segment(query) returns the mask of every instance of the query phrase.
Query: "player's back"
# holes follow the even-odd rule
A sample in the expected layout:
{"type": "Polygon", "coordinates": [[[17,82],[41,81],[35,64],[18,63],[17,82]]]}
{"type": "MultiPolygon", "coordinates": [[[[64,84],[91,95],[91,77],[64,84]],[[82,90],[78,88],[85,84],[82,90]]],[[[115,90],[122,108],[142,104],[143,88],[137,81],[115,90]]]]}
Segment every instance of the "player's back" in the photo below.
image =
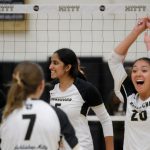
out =
{"type": "Polygon", "coordinates": [[[60,125],[59,120],[53,108],[46,103],[40,100],[35,100],[27,99],[29,100],[25,101],[24,106],[21,108],[14,111],[2,122],[0,130],[0,134],[2,142],[1,145],[2,150],[19,150],[26,149],[57,150],[58,148],[58,143],[60,139],[60,125]]]}

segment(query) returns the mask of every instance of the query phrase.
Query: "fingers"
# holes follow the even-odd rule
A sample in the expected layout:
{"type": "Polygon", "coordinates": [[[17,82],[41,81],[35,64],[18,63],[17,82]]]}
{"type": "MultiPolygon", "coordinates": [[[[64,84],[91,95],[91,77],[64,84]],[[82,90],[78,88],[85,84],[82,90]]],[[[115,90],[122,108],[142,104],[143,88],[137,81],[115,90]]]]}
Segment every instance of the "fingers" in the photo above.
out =
{"type": "Polygon", "coordinates": [[[139,19],[137,24],[140,25],[142,25],[144,21],[144,19],[139,19]]]}
{"type": "Polygon", "coordinates": [[[150,17],[148,20],[148,17],[144,17],[146,18],[139,18],[137,24],[140,25],[144,24],[145,25],[149,22],[150,24],[150,17]]]}
{"type": "Polygon", "coordinates": [[[146,18],[142,18],[138,19],[137,25],[140,26],[145,25],[145,29],[146,28],[150,29],[150,17],[144,17],[146,18]]]}

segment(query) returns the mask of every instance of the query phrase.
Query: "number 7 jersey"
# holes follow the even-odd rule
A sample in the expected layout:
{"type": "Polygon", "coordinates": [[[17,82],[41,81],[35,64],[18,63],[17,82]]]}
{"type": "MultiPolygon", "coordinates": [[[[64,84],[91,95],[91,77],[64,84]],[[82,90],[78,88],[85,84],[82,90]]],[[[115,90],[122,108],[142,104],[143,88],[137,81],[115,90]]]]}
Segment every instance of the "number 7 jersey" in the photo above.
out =
{"type": "Polygon", "coordinates": [[[4,150],[28,150],[32,149],[39,150],[57,150],[59,146],[60,136],[62,134],[67,134],[68,138],[69,138],[67,141],[69,145],[73,148],[78,144],[78,141],[75,135],[74,129],[72,127],[67,117],[64,112],[59,109],[53,108],[48,104],[41,100],[35,100],[27,99],[24,103],[22,108],[14,110],[7,118],[3,120],[0,127],[1,149],[4,150]]]}

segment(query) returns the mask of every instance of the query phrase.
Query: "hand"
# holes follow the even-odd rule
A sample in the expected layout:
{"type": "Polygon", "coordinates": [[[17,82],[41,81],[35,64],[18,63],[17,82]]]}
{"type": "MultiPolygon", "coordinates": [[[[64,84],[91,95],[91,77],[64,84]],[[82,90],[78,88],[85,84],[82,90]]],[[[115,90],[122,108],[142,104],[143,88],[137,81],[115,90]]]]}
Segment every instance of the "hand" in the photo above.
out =
{"type": "Polygon", "coordinates": [[[149,27],[150,29],[150,23],[148,18],[146,17],[144,18],[140,18],[134,28],[133,31],[138,35],[144,31],[149,27]]]}

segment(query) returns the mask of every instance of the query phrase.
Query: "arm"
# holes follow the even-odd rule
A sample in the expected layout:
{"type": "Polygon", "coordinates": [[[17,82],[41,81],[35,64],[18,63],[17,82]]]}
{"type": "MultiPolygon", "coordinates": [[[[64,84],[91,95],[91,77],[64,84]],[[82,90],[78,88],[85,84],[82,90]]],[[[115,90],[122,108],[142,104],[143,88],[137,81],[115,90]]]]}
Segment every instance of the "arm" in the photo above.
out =
{"type": "Polygon", "coordinates": [[[87,89],[86,88],[86,93],[82,94],[83,97],[86,102],[91,108],[95,113],[102,125],[104,135],[105,139],[106,150],[114,150],[113,131],[112,121],[107,111],[103,102],[101,94],[97,88],[92,84],[88,82],[86,82],[85,86],[87,89]]]}
{"type": "Polygon", "coordinates": [[[120,91],[122,83],[126,79],[127,75],[127,74],[124,68],[123,63],[124,60],[129,48],[132,44],[143,31],[148,28],[149,24],[148,18],[144,18],[140,20],[139,19],[138,25],[137,23],[133,29],[123,41],[119,43],[119,45],[115,48],[110,57],[108,61],[109,68],[113,77],[114,81],[114,90],[116,95],[120,100],[120,101],[124,102],[124,99],[120,91]]]}
{"type": "Polygon", "coordinates": [[[99,119],[102,125],[104,135],[105,139],[106,150],[114,150],[114,146],[113,135],[113,130],[112,121],[106,109],[104,104],[103,103],[99,105],[94,107],[91,107],[93,111],[94,111],[96,115],[99,119]]]}
{"type": "Polygon", "coordinates": [[[106,136],[105,138],[106,150],[114,150],[114,146],[113,137],[111,136],[106,136]]]}
{"type": "Polygon", "coordinates": [[[149,19],[147,18],[143,18],[141,19],[140,19],[138,23],[137,23],[133,29],[123,41],[119,43],[119,44],[115,49],[114,51],[118,54],[121,55],[125,56],[127,53],[129,48],[141,33],[149,27],[147,27],[148,25],[149,19]]]}

